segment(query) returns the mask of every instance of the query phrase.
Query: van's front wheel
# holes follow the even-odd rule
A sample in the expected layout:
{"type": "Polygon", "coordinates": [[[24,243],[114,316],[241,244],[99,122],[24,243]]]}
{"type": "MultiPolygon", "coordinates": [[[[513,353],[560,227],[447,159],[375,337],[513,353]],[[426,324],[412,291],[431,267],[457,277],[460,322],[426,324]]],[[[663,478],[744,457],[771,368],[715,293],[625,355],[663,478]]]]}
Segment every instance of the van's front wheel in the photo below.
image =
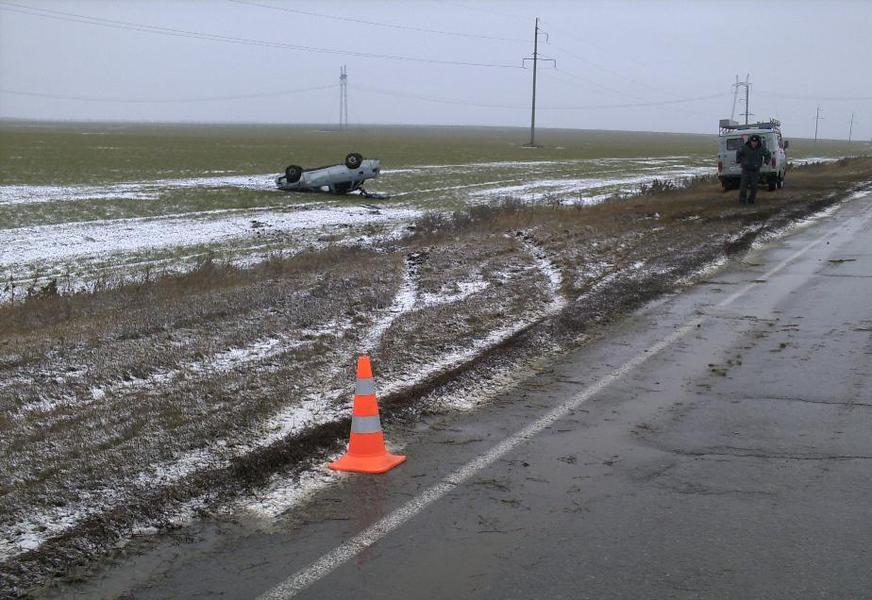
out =
{"type": "Polygon", "coordinates": [[[778,185],[778,179],[777,175],[773,176],[768,177],[768,190],[770,191],[774,191],[777,189],[778,185]]]}

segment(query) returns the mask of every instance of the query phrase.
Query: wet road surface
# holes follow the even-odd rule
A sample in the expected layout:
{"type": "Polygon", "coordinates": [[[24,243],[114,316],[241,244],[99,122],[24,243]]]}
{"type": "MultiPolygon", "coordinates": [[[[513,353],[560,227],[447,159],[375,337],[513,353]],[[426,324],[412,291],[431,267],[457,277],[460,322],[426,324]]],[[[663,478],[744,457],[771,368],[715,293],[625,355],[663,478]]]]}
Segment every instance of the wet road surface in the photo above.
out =
{"type": "Polygon", "coordinates": [[[610,328],[607,336],[571,354],[487,406],[466,414],[431,417],[411,429],[390,428],[388,437],[402,443],[408,462],[383,477],[339,475],[339,482],[269,524],[240,520],[197,524],[190,531],[106,571],[95,581],[62,591],[66,597],[207,598],[297,597],[302,598],[860,598],[872,596],[872,251],[872,194],[849,202],[831,216],[759,250],[684,293],[670,296],[610,328]]]}

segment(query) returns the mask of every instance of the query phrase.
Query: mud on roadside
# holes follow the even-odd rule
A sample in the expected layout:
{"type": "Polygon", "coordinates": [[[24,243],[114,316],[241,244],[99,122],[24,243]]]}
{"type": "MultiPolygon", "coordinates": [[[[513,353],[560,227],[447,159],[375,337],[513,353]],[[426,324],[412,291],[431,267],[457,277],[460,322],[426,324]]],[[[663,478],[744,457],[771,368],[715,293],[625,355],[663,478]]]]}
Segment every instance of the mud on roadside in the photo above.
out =
{"type": "Polygon", "coordinates": [[[596,335],[603,325],[667,291],[722,258],[745,251],[753,241],[846,198],[859,185],[870,186],[872,160],[860,159],[793,170],[786,190],[760,194],[757,206],[743,207],[711,183],[592,207],[529,206],[507,201],[497,208],[477,207],[451,218],[425,218],[411,237],[371,249],[332,249],[280,259],[243,271],[211,263],[194,273],[88,295],[40,297],[23,305],[0,307],[0,564],[0,595],[27,595],[56,579],[79,577],[139,526],[172,527],[170,515],[184,507],[210,512],[284,474],[299,472],[312,457],[340,448],[347,430],[353,357],[360,347],[372,347],[384,420],[413,418],[423,410],[453,410],[460,395],[470,404],[486,400],[496,386],[511,385],[513,376],[596,335]]]}

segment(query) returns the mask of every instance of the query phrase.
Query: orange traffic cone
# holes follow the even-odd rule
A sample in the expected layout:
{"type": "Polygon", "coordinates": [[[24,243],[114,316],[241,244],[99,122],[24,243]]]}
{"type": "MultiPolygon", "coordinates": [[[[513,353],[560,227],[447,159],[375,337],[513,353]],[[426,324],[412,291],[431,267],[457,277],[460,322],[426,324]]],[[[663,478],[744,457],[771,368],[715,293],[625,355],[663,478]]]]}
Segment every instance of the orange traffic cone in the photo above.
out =
{"type": "Polygon", "coordinates": [[[374,384],[369,356],[360,356],[358,360],[356,388],[354,399],[350,439],[347,453],[338,460],[329,464],[329,468],[334,470],[367,473],[385,473],[406,460],[406,456],[389,454],[386,449],[380,421],[374,384]]]}

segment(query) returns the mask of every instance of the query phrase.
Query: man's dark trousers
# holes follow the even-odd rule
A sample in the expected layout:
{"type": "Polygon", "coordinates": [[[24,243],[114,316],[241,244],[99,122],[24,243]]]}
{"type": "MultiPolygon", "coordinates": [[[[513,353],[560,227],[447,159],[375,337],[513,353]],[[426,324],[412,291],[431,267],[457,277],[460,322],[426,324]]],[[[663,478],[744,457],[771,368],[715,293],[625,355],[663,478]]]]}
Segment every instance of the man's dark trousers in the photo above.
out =
{"type": "Polygon", "coordinates": [[[758,182],[760,173],[758,169],[743,169],[741,176],[739,194],[739,199],[741,204],[746,204],[746,197],[747,199],[747,203],[754,203],[756,198],[758,182]]]}

